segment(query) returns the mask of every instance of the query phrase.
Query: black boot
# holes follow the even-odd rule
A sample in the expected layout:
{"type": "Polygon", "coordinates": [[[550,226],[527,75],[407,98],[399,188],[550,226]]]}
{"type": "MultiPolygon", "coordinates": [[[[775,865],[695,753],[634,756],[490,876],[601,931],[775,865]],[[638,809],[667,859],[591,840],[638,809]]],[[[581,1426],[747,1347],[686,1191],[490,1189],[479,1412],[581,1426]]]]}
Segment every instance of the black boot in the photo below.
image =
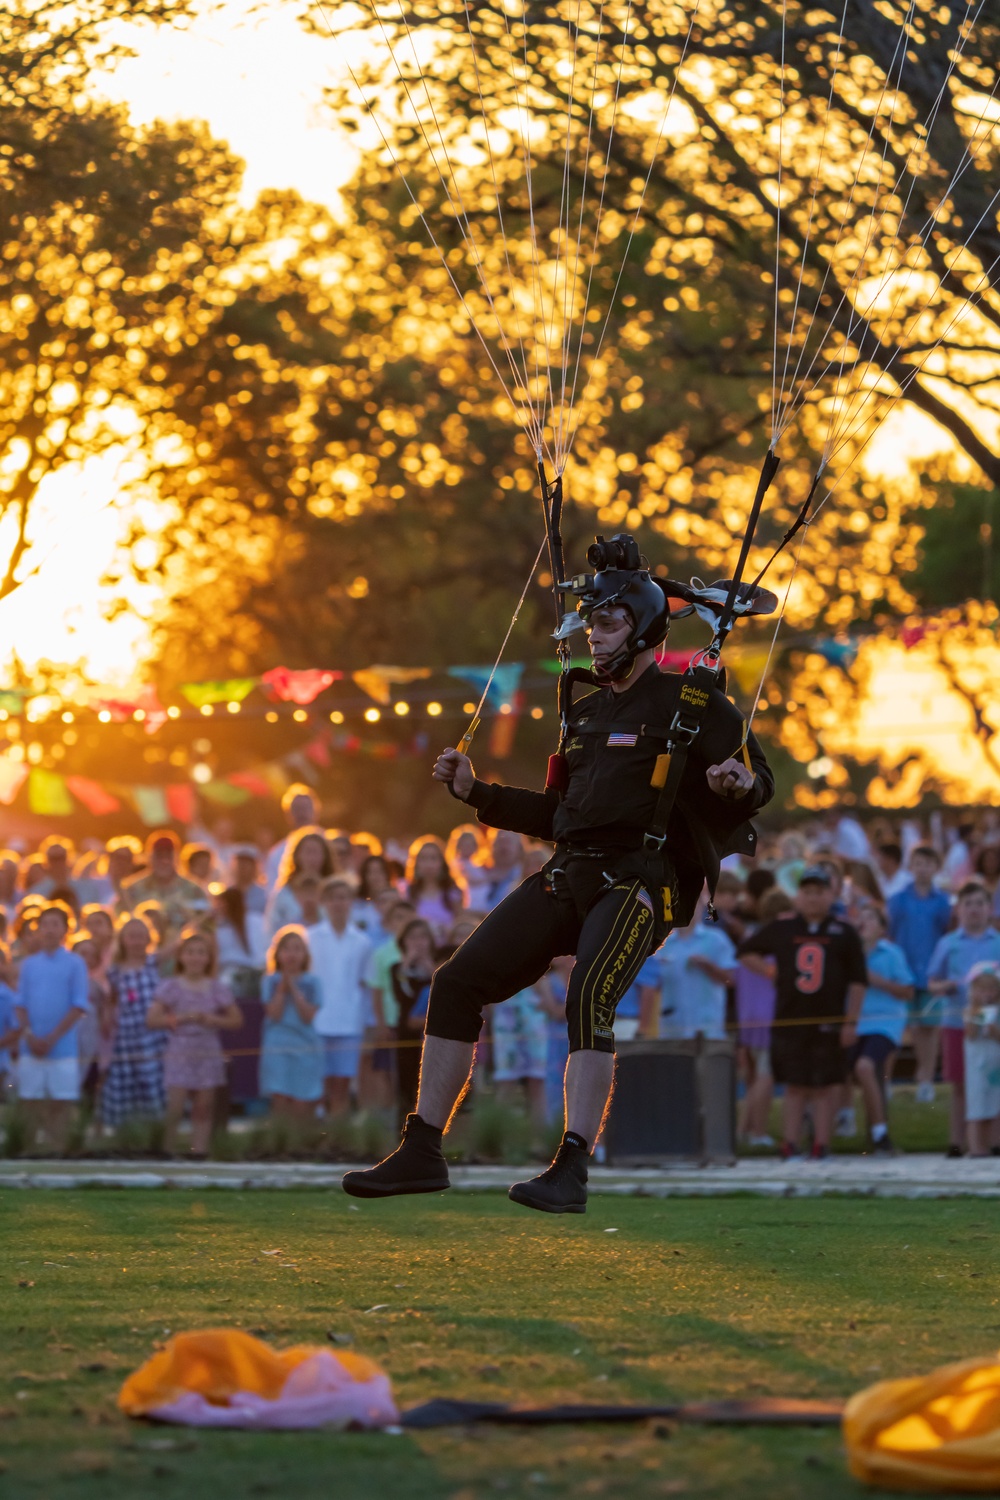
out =
{"type": "Polygon", "coordinates": [[[415,1113],[406,1117],[401,1144],[392,1154],[371,1169],[348,1172],[342,1180],[343,1189],[350,1195],[363,1198],[378,1198],[397,1195],[439,1192],[450,1187],[447,1164],[441,1148],[443,1131],[428,1124],[415,1113]]]}
{"type": "Polygon", "coordinates": [[[512,1201],[537,1210],[552,1213],[585,1213],[587,1204],[588,1154],[587,1144],[578,1137],[569,1138],[565,1136],[550,1167],[538,1176],[527,1181],[514,1184],[509,1190],[508,1196],[512,1201]]]}

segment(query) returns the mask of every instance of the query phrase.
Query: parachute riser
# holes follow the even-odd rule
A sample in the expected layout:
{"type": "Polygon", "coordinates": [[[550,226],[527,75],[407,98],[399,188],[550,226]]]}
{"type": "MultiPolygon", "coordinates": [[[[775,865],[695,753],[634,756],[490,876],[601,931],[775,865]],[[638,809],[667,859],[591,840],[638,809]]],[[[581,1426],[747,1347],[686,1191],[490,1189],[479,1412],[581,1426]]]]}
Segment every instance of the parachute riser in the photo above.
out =
{"type": "MultiPolygon", "coordinates": [[[[561,526],[563,499],[562,475],[557,475],[550,484],[546,474],[543,460],[539,457],[537,467],[551,576],[556,628],[557,633],[562,625],[565,609],[565,594],[561,584],[565,574],[564,547],[561,526]]],[[[557,691],[557,703],[560,724],[558,754],[562,753],[568,729],[569,699],[569,675],[572,656],[569,641],[561,638],[557,644],[557,654],[561,669],[557,691]]]]}
{"type": "Polygon", "coordinates": [[[735,623],[734,607],[737,601],[746,565],[765,497],[774,479],[781,461],[771,447],[765,456],[758,481],[757,488],[744,534],[738,561],[731,580],[727,597],[721,612],[711,647],[707,654],[713,654],[717,657],[735,623]]]}

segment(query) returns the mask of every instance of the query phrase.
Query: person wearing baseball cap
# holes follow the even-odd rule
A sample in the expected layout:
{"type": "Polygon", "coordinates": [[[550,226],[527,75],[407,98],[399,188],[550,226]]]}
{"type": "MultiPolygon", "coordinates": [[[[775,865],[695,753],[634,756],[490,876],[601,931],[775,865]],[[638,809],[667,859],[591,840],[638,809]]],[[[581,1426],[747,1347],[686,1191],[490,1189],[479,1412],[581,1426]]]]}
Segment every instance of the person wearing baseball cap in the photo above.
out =
{"type": "Polygon", "coordinates": [[[794,911],[767,923],[743,942],[738,953],[747,968],[776,983],[776,1013],[771,1035],[771,1065],[775,1082],[784,1086],[784,1139],[780,1153],[786,1159],[798,1156],[806,1105],[810,1103],[814,1133],[811,1156],[820,1160],[827,1155],[839,1088],[847,1078],[847,1048],[853,1047],[857,1038],[857,1021],[868,978],[861,941],[856,930],[831,912],[835,894],[829,869],[820,864],[807,866],[800,876],[794,911]]]}

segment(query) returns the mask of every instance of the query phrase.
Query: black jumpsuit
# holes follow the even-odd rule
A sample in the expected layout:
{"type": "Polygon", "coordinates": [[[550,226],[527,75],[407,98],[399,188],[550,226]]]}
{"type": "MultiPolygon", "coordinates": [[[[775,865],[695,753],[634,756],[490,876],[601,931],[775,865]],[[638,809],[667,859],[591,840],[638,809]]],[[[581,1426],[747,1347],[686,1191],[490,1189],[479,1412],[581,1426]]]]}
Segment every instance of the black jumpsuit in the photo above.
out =
{"type": "Polygon", "coordinates": [[[773,796],[773,779],[755,736],[748,736],[747,749],[755,781],[741,799],[723,798],[710,790],[705,769],[742,753],[743,723],[738,710],[716,689],[688,758],[668,827],[664,855],[646,852],[642,843],[654,816],[658,793],[650,783],[656,759],[663,751],[683,679],[652,666],[624,693],[601,688],[574,706],[566,748],[569,781],[563,796],[477,782],[466,800],[484,824],[556,843],[555,854],[542,871],[527,878],[491,913],[433,977],[426,1034],[467,1042],[478,1040],[484,1005],[500,1002],[539,981],[557,954],[577,956],[566,997],[570,1050],[614,1051],[614,1011],[647,957],[663,940],[673,922],[688,923],[707,875],[715,878],[722,853],[754,851],[756,834],[746,820],[773,796]]]}

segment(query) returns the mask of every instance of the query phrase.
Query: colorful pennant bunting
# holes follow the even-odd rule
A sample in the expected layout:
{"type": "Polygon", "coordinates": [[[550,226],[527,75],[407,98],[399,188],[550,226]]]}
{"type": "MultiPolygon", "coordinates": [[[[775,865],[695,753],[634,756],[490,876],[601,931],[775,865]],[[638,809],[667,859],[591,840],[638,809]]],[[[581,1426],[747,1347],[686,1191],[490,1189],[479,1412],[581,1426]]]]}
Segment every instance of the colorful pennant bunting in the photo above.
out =
{"type": "Polygon", "coordinates": [[[189,783],[169,784],[164,790],[170,819],[184,825],[193,821],[196,813],[197,805],[194,787],[189,783]]]}
{"type": "Polygon", "coordinates": [[[415,681],[426,679],[432,675],[432,668],[407,668],[377,665],[366,669],[353,672],[352,677],[354,681],[368,696],[381,705],[389,705],[392,696],[391,689],[393,685],[407,685],[415,681]]]}
{"type": "Polygon", "coordinates": [[[130,790],[138,815],[146,827],[159,827],[169,822],[169,811],[165,788],[161,786],[151,785],[132,786],[130,790]]]}
{"type": "Polygon", "coordinates": [[[208,800],[220,806],[237,807],[248,801],[251,795],[246,789],[232,784],[227,780],[213,780],[199,787],[201,794],[208,800]]]}
{"type": "Polygon", "coordinates": [[[493,674],[486,701],[497,710],[504,704],[512,704],[518,691],[524,669],[524,663],[515,662],[498,665],[494,670],[489,667],[463,666],[448,668],[448,675],[469,682],[480,695],[486,690],[492,670],[493,674]]]}
{"type": "Polygon", "coordinates": [[[344,674],[338,671],[314,669],[294,670],[279,666],[262,675],[260,682],[280,701],[292,702],[300,706],[307,706],[344,674]]]}
{"type": "Polygon", "coordinates": [[[67,790],[65,778],[60,774],[37,767],[30,770],[28,785],[29,807],[33,813],[44,816],[68,816],[74,812],[74,804],[67,790]]]}
{"type": "Polygon", "coordinates": [[[242,702],[257,685],[257,679],[251,677],[183,684],[179,689],[182,694],[193,707],[197,708],[222,702],[242,702]]]}
{"type": "Polygon", "coordinates": [[[69,774],[65,779],[67,789],[92,815],[101,816],[118,812],[122,806],[119,799],[107,790],[103,785],[88,778],[69,774]]]}
{"type": "Polygon", "coordinates": [[[7,806],[12,804],[28,776],[28,767],[21,761],[16,761],[8,757],[0,757],[0,804],[7,806]]]}

